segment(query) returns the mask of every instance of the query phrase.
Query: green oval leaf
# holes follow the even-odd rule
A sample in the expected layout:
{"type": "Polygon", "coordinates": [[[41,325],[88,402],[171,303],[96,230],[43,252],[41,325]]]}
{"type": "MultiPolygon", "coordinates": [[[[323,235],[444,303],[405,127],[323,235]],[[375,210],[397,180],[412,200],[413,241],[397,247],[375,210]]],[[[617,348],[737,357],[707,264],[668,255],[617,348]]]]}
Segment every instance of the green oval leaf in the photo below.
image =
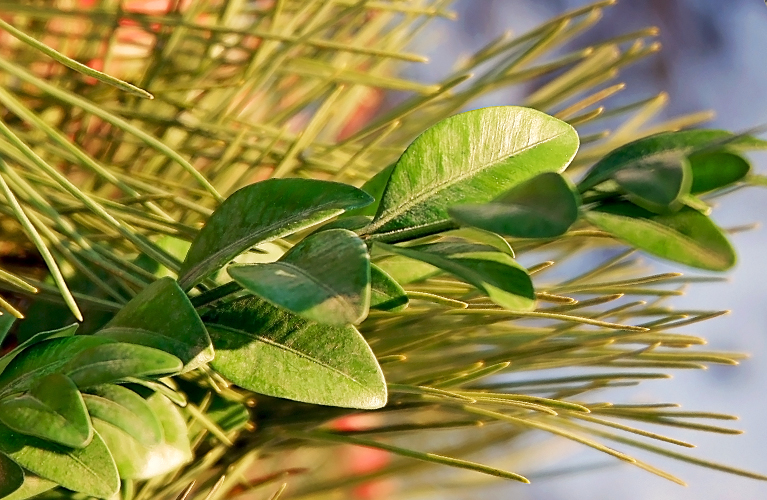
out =
{"type": "Polygon", "coordinates": [[[0,498],[4,498],[22,487],[25,478],[24,473],[20,466],[4,454],[0,453],[0,498]]]}
{"type": "Polygon", "coordinates": [[[661,213],[680,208],[682,199],[689,195],[692,182],[692,173],[689,161],[684,157],[675,152],[658,154],[637,161],[626,167],[615,172],[612,177],[616,182],[627,194],[629,199],[636,204],[656,213],[661,213]]]}
{"type": "Polygon", "coordinates": [[[506,236],[525,238],[549,238],[564,234],[577,219],[579,201],[569,184],[562,176],[556,173],[543,173],[513,188],[488,204],[480,205],[461,205],[451,208],[449,212],[458,222],[488,231],[506,236]]]}
{"type": "Polygon", "coordinates": [[[692,172],[692,179],[691,192],[695,194],[708,192],[731,185],[746,178],[751,169],[750,163],[739,154],[723,151],[709,153],[697,154],[689,156],[692,172]]]}
{"type": "Polygon", "coordinates": [[[86,447],[78,449],[65,447],[15,432],[0,424],[0,452],[4,453],[24,468],[41,477],[71,490],[100,498],[109,498],[119,490],[120,482],[116,467],[109,450],[97,432],[86,447]]]}
{"type": "Polygon", "coordinates": [[[93,437],[93,428],[82,396],[73,382],[67,376],[55,373],[38,380],[28,393],[0,401],[0,421],[12,430],[40,438],[74,448],[81,448],[87,445],[93,437]]]}
{"type": "Polygon", "coordinates": [[[343,218],[361,216],[367,216],[371,217],[375,216],[378,210],[383,193],[389,181],[392,172],[396,164],[391,164],[378,172],[361,186],[361,189],[375,199],[373,203],[361,208],[348,211],[342,216],[343,218]]]}
{"type": "Polygon", "coordinates": [[[360,322],[367,316],[370,302],[370,263],[366,245],[355,233],[343,229],[332,229],[310,235],[292,248],[277,262],[264,264],[242,265],[236,264],[228,267],[227,271],[231,277],[247,290],[275,305],[284,308],[310,320],[333,325],[355,324],[360,322]]]}
{"type": "Polygon", "coordinates": [[[440,122],[422,133],[407,149],[396,163],[382,197],[378,211],[368,231],[373,232],[388,232],[449,220],[447,208],[458,203],[485,203],[518,184],[542,172],[564,170],[576,154],[579,144],[577,133],[570,125],[536,110],[512,106],[479,109],[456,115],[440,122]]]}
{"type": "Polygon", "coordinates": [[[400,284],[395,281],[391,276],[378,266],[371,264],[370,268],[371,274],[371,298],[370,307],[375,309],[393,312],[397,312],[407,308],[409,301],[407,294],[400,284]]]}
{"type": "Polygon", "coordinates": [[[112,343],[96,346],[81,352],[72,359],[62,368],[62,372],[69,376],[78,387],[88,387],[113,382],[128,377],[144,377],[168,374],[178,372],[183,365],[177,357],[160,350],[148,347],[132,344],[112,342],[112,343]]]}
{"type": "Polygon", "coordinates": [[[147,479],[171,472],[191,461],[193,456],[190,446],[187,426],[183,416],[170,400],[157,392],[145,400],[161,424],[162,428],[163,440],[159,445],[148,447],[142,444],[120,428],[102,420],[94,420],[94,426],[112,452],[119,471],[120,477],[127,479],[147,479]]]}
{"type": "Polygon", "coordinates": [[[461,245],[424,245],[420,247],[407,248],[376,243],[384,249],[393,253],[424,262],[448,272],[481,290],[496,304],[513,311],[528,311],[535,308],[535,293],[532,281],[526,270],[507,254],[492,251],[461,251],[461,245]]]}
{"type": "Polygon", "coordinates": [[[224,376],[243,388],[263,394],[316,404],[366,409],[380,408],[386,404],[387,390],[383,375],[375,357],[364,339],[352,325],[339,327],[310,322],[255,297],[249,297],[234,301],[206,314],[204,318],[214,344],[217,354],[211,365],[224,376]]]}
{"type": "Polygon", "coordinates": [[[348,210],[365,206],[374,200],[366,193],[352,186],[334,182],[304,179],[269,179],[243,188],[232,194],[211,216],[192,244],[179,272],[179,284],[186,291],[247,249],[259,243],[283,237],[327,220],[348,210]]]}
{"type": "Polygon", "coordinates": [[[121,309],[114,317],[97,335],[108,337],[118,341],[156,348],[176,356],[185,364],[181,372],[190,371],[207,363],[213,359],[214,353],[210,338],[200,318],[187,296],[172,278],[162,278],[145,288],[121,309]]]}
{"type": "Polygon", "coordinates": [[[88,412],[93,419],[100,419],[125,432],[141,444],[150,447],[160,444],[163,438],[162,427],[160,422],[146,401],[136,393],[124,387],[117,385],[107,384],[93,387],[89,389],[89,393],[83,395],[88,412]]]}
{"type": "Polygon", "coordinates": [[[697,211],[686,207],[675,213],[658,215],[626,202],[618,202],[605,205],[585,213],[585,217],[590,223],[629,244],[656,256],[698,268],[715,271],[723,271],[731,268],[736,262],[735,252],[724,234],[709,218],[697,211]]]}
{"type": "Polygon", "coordinates": [[[25,349],[33,345],[48,339],[68,337],[74,335],[80,324],[75,323],[59,329],[37,333],[11,350],[0,358],[0,373],[2,373],[9,363],[25,349]]]}

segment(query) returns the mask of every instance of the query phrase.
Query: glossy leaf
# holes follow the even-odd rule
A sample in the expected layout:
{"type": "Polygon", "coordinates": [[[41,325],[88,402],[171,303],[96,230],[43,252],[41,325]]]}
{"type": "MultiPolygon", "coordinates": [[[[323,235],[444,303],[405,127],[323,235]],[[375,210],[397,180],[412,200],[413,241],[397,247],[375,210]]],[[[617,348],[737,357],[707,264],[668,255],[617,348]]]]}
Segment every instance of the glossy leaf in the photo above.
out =
{"type": "Polygon", "coordinates": [[[49,339],[73,336],[78,328],[79,324],[75,323],[59,329],[37,333],[11,350],[0,358],[0,373],[2,373],[9,363],[20,353],[25,349],[35,344],[49,339]]]}
{"type": "Polygon", "coordinates": [[[693,175],[692,179],[691,192],[695,194],[716,190],[728,186],[745,179],[750,172],[751,166],[747,160],[738,154],[723,151],[693,155],[689,158],[693,175]]]}
{"type": "Polygon", "coordinates": [[[3,496],[1,500],[25,500],[36,497],[39,495],[56,487],[56,483],[39,477],[25,471],[23,483],[20,488],[16,490],[11,494],[7,496],[3,496]]]}
{"type": "Polygon", "coordinates": [[[627,194],[630,200],[636,204],[656,213],[661,213],[680,208],[683,198],[689,194],[692,181],[692,173],[689,161],[685,157],[674,152],[666,154],[658,154],[635,162],[630,165],[615,172],[613,178],[616,182],[627,194]]]}
{"type": "Polygon", "coordinates": [[[439,269],[429,264],[423,262],[399,255],[389,255],[375,262],[379,267],[401,285],[406,285],[412,283],[418,282],[441,273],[439,269]]]}
{"type": "Polygon", "coordinates": [[[272,263],[248,265],[232,265],[227,268],[229,275],[245,289],[271,303],[313,321],[334,325],[355,324],[361,322],[367,315],[370,302],[370,263],[366,244],[350,230],[332,229],[308,236],[293,247],[279,261],[272,263]]]}
{"type": "Polygon", "coordinates": [[[723,233],[709,218],[697,211],[686,207],[675,213],[658,215],[626,202],[619,202],[600,207],[585,214],[586,219],[592,224],[631,245],[657,256],[694,267],[714,271],[723,271],[732,267],[736,260],[734,250],[723,233]]]}
{"type": "Polygon", "coordinates": [[[33,436],[74,448],[81,448],[87,445],[93,437],[93,428],[82,396],[73,382],[67,377],[61,374],[53,373],[41,379],[25,394],[3,400],[0,404],[0,421],[14,431],[33,436]]]}
{"type": "Polygon", "coordinates": [[[147,479],[171,472],[192,460],[193,456],[190,446],[186,422],[178,409],[165,397],[156,393],[147,399],[147,403],[152,411],[157,417],[162,427],[163,440],[159,445],[148,447],[142,444],[120,428],[102,420],[94,420],[94,426],[112,452],[119,471],[120,477],[127,479],[147,479]]]}
{"type": "Polygon", "coordinates": [[[117,341],[142,345],[159,349],[176,356],[184,362],[183,373],[199,367],[213,360],[214,353],[210,338],[194,307],[174,279],[164,278],[154,282],[136,296],[117,313],[114,317],[97,335],[109,337],[117,341]]]}
{"type": "Polygon", "coordinates": [[[305,179],[271,179],[247,186],[235,192],[213,213],[194,241],[179,272],[179,282],[182,288],[187,290],[247,249],[259,243],[283,237],[322,222],[351,209],[362,207],[374,201],[367,193],[351,186],[333,182],[305,179]]]}
{"type": "Polygon", "coordinates": [[[377,173],[363,184],[360,189],[369,194],[375,201],[367,206],[347,212],[341,217],[346,218],[360,216],[367,216],[371,217],[375,216],[378,210],[383,193],[388,183],[396,164],[391,164],[377,173]]]}
{"type": "Polygon", "coordinates": [[[455,237],[489,246],[503,253],[507,254],[515,259],[515,252],[507,240],[495,232],[488,231],[474,227],[463,227],[458,229],[442,233],[442,236],[446,238],[455,237]]]}
{"type": "Polygon", "coordinates": [[[525,238],[549,238],[564,234],[577,219],[579,200],[568,183],[561,175],[554,173],[544,173],[516,186],[493,201],[482,205],[459,205],[450,209],[451,216],[461,223],[505,236],[525,238]]]}
{"type": "Polygon", "coordinates": [[[378,266],[371,264],[370,268],[371,274],[371,298],[370,307],[375,309],[393,312],[397,312],[405,309],[408,305],[409,300],[405,291],[400,284],[395,281],[392,277],[378,266]]]}
{"type": "Polygon", "coordinates": [[[15,432],[0,424],[0,452],[5,453],[21,466],[44,479],[52,481],[63,487],[71,490],[100,498],[109,498],[119,490],[120,482],[116,467],[109,450],[97,432],[86,447],[78,449],[65,447],[15,432]]]}
{"type": "Polygon", "coordinates": [[[540,173],[563,171],[575,156],[579,145],[577,133],[570,125],[536,110],[512,106],[479,109],[456,115],[440,122],[424,132],[410,145],[397,162],[382,197],[378,211],[368,231],[382,233],[449,220],[447,209],[457,203],[487,203],[502,193],[540,173]]]}
{"type": "Polygon", "coordinates": [[[380,246],[390,252],[428,263],[466,281],[485,293],[496,304],[513,311],[529,311],[535,308],[535,292],[528,272],[508,255],[500,252],[482,251],[461,252],[458,247],[426,245],[416,248],[410,248],[386,245],[380,246]]]}
{"type": "Polygon", "coordinates": [[[183,365],[177,357],[158,349],[132,344],[114,342],[93,347],[79,353],[62,368],[62,372],[69,376],[79,388],[88,387],[116,381],[128,377],[143,377],[163,375],[178,372],[183,365]]]}
{"type": "Polygon", "coordinates": [[[310,322],[254,297],[249,297],[234,301],[207,314],[204,319],[211,335],[217,354],[212,366],[223,375],[239,386],[255,392],[309,403],[366,409],[378,408],[385,405],[387,397],[386,385],[378,363],[370,348],[356,329],[350,325],[338,327],[310,322]]]}
{"type": "Polygon", "coordinates": [[[93,419],[100,419],[125,432],[141,444],[151,447],[160,444],[163,438],[162,427],[160,422],[144,398],[127,388],[118,385],[106,384],[90,388],[89,393],[83,395],[84,401],[90,415],[93,419]]]}
{"type": "Polygon", "coordinates": [[[5,455],[0,452],[0,498],[4,498],[12,493],[22,487],[25,478],[23,470],[15,462],[5,455]]]}

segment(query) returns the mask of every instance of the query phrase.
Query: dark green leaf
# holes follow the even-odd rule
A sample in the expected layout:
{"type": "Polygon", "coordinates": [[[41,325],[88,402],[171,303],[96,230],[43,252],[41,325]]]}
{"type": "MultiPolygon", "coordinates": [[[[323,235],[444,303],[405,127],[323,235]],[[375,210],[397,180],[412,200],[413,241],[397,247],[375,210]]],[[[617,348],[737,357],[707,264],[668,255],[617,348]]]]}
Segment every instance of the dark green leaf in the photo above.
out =
{"type": "Polygon", "coordinates": [[[612,177],[634,203],[656,213],[660,213],[679,209],[683,198],[689,194],[692,181],[692,173],[689,161],[684,157],[675,152],[665,154],[661,153],[637,161],[615,172],[612,177]]]}
{"type": "Polygon", "coordinates": [[[2,500],[26,500],[37,496],[56,487],[56,483],[31,474],[27,472],[24,475],[24,481],[21,487],[8,496],[2,497],[2,500]]]}
{"type": "Polygon", "coordinates": [[[317,404],[368,409],[383,407],[387,398],[386,385],[376,358],[362,336],[350,325],[339,327],[310,322],[254,297],[249,297],[234,301],[204,316],[217,353],[212,366],[231,381],[246,389],[263,394],[317,404]]]}
{"type": "Polygon", "coordinates": [[[348,210],[365,206],[374,200],[366,193],[352,186],[333,182],[305,179],[271,179],[244,187],[233,194],[213,213],[194,241],[179,272],[181,288],[187,290],[247,249],[259,243],[282,237],[325,221],[348,210]]]}
{"type": "Polygon", "coordinates": [[[150,285],[126,304],[104,328],[96,334],[108,337],[118,341],[142,345],[159,349],[176,356],[184,362],[183,372],[197,368],[211,361],[214,355],[212,344],[205,327],[187,296],[172,278],[163,278],[150,285]]]}
{"type": "Polygon", "coordinates": [[[73,382],[65,375],[54,373],[38,380],[34,386],[25,394],[3,400],[0,404],[0,421],[12,430],[33,436],[74,448],[82,448],[88,444],[93,436],[93,428],[82,396],[73,382]]]}
{"type": "Polygon", "coordinates": [[[143,398],[134,392],[122,386],[108,384],[89,388],[89,394],[83,395],[86,406],[92,418],[102,420],[120,429],[145,446],[154,446],[160,444],[163,438],[161,423],[143,398]]]}
{"type": "Polygon", "coordinates": [[[390,275],[374,264],[371,264],[371,298],[370,307],[376,309],[394,312],[404,310],[408,305],[408,298],[406,293],[402,286],[393,279],[390,275]]]}
{"type": "Polygon", "coordinates": [[[595,226],[613,235],[624,242],[657,256],[698,268],[716,271],[724,271],[735,265],[736,257],[734,251],[724,234],[709,218],[697,211],[686,207],[675,213],[657,215],[627,202],[618,202],[602,206],[585,214],[586,219],[595,226]]]}
{"type": "Polygon", "coordinates": [[[448,272],[481,290],[496,304],[513,311],[527,311],[535,308],[535,292],[528,272],[508,255],[500,252],[480,251],[459,252],[457,247],[426,245],[416,248],[407,248],[380,244],[381,247],[390,252],[425,262],[448,272]]]}
{"type": "Polygon", "coordinates": [[[577,152],[579,143],[577,133],[570,125],[536,110],[511,106],[480,109],[457,115],[440,122],[424,132],[411,144],[396,163],[369,231],[374,232],[388,232],[449,220],[447,208],[458,203],[486,203],[518,184],[540,173],[550,171],[562,172],[577,152]]]}
{"type": "Polygon", "coordinates": [[[190,446],[186,422],[180,412],[169,399],[156,392],[147,399],[147,403],[162,425],[162,433],[164,437],[161,444],[151,447],[146,447],[120,428],[101,420],[94,420],[94,426],[112,452],[121,477],[127,479],[147,479],[173,471],[192,460],[193,456],[190,446]]]}
{"type": "Polygon", "coordinates": [[[392,172],[395,168],[395,164],[391,164],[377,173],[362,185],[361,189],[375,199],[375,202],[361,208],[349,211],[342,216],[344,217],[367,216],[371,217],[375,216],[378,210],[382,196],[391,176],[392,172]]]}
{"type": "Polygon", "coordinates": [[[728,186],[744,179],[750,173],[751,165],[747,160],[738,154],[722,151],[693,155],[689,158],[693,175],[691,193],[702,193],[728,186]]]}
{"type": "Polygon", "coordinates": [[[65,447],[15,432],[0,424],[0,452],[5,453],[21,466],[44,479],[52,481],[68,489],[100,498],[109,498],[119,490],[120,483],[117,469],[109,450],[97,432],[86,447],[79,449],[65,447]]]}
{"type": "Polygon", "coordinates": [[[4,498],[12,493],[22,487],[25,478],[24,473],[20,466],[4,454],[0,453],[0,498],[4,498]]]}
{"type": "Polygon", "coordinates": [[[264,264],[244,265],[232,265],[227,268],[229,275],[247,290],[275,305],[284,308],[310,320],[334,325],[357,324],[367,316],[370,300],[370,267],[368,251],[364,242],[352,232],[342,229],[332,229],[310,235],[292,248],[277,262],[264,264]]]}
{"type": "Polygon", "coordinates": [[[207,417],[213,421],[225,432],[229,432],[242,429],[247,424],[250,419],[250,414],[248,408],[241,403],[231,401],[221,398],[215,398],[206,412],[207,417]]]}
{"type": "Polygon", "coordinates": [[[577,219],[579,201],[566,180],[558,173],[544,173],[516,186],[490,203],[482,205],[460,205],[450,209],[450,214],[461,223],[506,236],[525,238],[548,238],[563,235],[577,219]]]}
{"type": "Polygon", "coordinates": [[[78,323],[75,323],[60,329],[38,333],[17,346],[0,358],[0,373],[2,373],[9,363],[20,353],[25,349],[30,346],[45,340],[56,338],[67,337],[74,335],[79,325],[78,323]]]}

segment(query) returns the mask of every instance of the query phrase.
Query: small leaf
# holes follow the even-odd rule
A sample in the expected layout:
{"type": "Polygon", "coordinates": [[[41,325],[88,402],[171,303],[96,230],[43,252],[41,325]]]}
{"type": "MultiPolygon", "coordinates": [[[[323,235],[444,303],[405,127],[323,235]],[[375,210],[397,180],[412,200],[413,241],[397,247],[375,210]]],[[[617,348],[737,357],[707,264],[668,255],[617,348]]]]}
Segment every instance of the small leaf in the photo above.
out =
{"type": "Polygon", "coordinates": [[[79,388],[88,387],[113,382],[128,377],[147,377],[179,372],[183,364],[177,357],[158,349],[133,344],[113,342],[108,344],[99,345],[82,351],[62,367],[62,371],[72,379],[79,388]]]}
{"type": "Polygon", "coordinates": [[[57,483],[36,476],[27,472],[24,475],[24,481],[21,487],[8,496],[3,496],[1,500],[25,500],[36,497],[39,495],[56,487],[57,483]]]}
{"type": "Polygon", "coordinates": [[[536,110],[512,106],[479,109],[453,116],[440,122],[427,130],[412,143],[397,161],[382,197],[378,211],[368,231],[381,233],[441,222],[449,219],[447,208],[458,203],[487,203],[502,193],[542,172],[562,172],[576,155],[579,144],[577,133],[570,125],[536,110]]]}
{"type": "Polygon", "coordinates": [[[692,173],[689,161],[685,157],[674,152],[664,154],[658,154],[635,162],[630,165],[615,172],[613,178],[616,182],[627,194],[630,200],[636,204],[655,213],[662,213],[680,208],[682,199],[689,194],[692,181],[692,173]]]}
{"type": "Polygon", "coordinates": [[[184,290],[188,290],[207,276],[219,269],[236,256],[254,245],[289,235],[327,220],[348,210],[365,206],[374,200],[366,193],[352,186],[333,182],[305,179],[271,179],[247,186],[235,192],[213,213],[194,241],[179,272],[179,283],[184,290]]]}
{"type": "Polygon", "coordinates": [[[52,481],[67,489],[101,498],[109,498],[119,490],[120,482],[116,467],[109,450],[97,432],[86,447],[78,449],[65,447],[15,432],[0,424],[0,452],[4,453],[21,466],[44,479],[52,481]]]}
{"type": "Polygon", "coordinates": [[[429,264],[399,255],[389,255],[381,259],[377,260],[376,265],[380,267],[382,271],[386,272],[396,282],[402,285],[418,282],[441,273],[439,269],[429,264]]]}
{"type": "Polygon", "coordinates": [[[397,312],[405,309],[408,305],[409,300],[407,294],[400,284],[396,282],[393,278],[379,267],[371,263],[371,298],[370,307],[375,309],[393,312],[397,312]]]}
{"type": "Polygon", "coordinates": [[[544,173],[516,186],[493,201],[483,205],[459,205],[450,209],[450,214],[461,223],[505,236],[525,238],[550,238],[564,234],[577,219],[579,200],[568,183],[561,175],[554,173],[544,173]]]}
{"type": "Polygon", "coordinates": [[[732,267],[736,260],[734,250],[723,233],[709,218],[695,210],[686,207],[675,213],[659,215],[650,212],[627,202],[618,202],[605,205],[585,213],[585,217],[590,223],[629,244],[656,256],[698,268],[716,271],[723,271],[732,267]]]}
{"type": "Polygon", "coordinates": [[[37,333],[27,340],[20,344],[0,358],[0,373],[2,373],[9,363],[21,352],[28,347],[48,339],[68,337],[74,335],[79,325],[77,322],[68,326],[55,330],[37,333]]]}
{"type": "Polygon", "coordinates": [[[4,454],[0,453],[0,498],[4,498],[22,487],[25,477],[24,473],[20,466],[4,454]]]}
{"type": "Polygon", "coordinates": [[[217,354],[212,366],[223,375],[239,386],[258,393],[316,404],[366,409],[380,408],[386,404],[387,392],[383,375],[375,357],[364,339],[352,325],[337,327],[310,322],[254,297],[248,297],[234,301],[208,313],[204,318],[214,343],[217,354]]]}
{"type": "Polygon", "coordinates": [[[151,447],[160,444],[163,438],[161,423],[148,404],[142,397],[127,388],[118,385],[106,384],[89,388],[89,393],[82,395],[91,418],[102,420],[125,432],[141,444],[151,447]]]}
{"type": "Polygon", "coordinates": [[[418,247],[409,248],[379,244],[385,250],[414,259],[420,260],[450,273],[457,277],[466,281],[485,293],[496,304],[513,311],[528,311],[535,308],[535,291],[529,273],[508,255],[500,252],[480,251],[458,252],[459,247],[449,247],[445,245],[425,245],[418,247]]]}
{"type": "Polygon", "coordinates": [[[248,409],[244,404],[220,398],[215,398],[206,412],[207,417],[217,424],[226,433],[244,428],[250,419],[250,414],[248,409]]]}
{"type": "Polygon", "coordinates": [[[231,277],[247,290],[275,305],[286,309],[310,320],[334,325],[355,324],[360,322],[367,316],[370,300],[370,267],[368,251],[364,242],[352,232],[342,229],[331,229],[308,236],[292,248],[277,262],[264,264],[244,265],[230,265],[227,270],[231,277]]]}
{"type": "Polygon", "coordinates": [[[161,424],[163,437],[161,444],[151,447],[145,446],[118,427],[101,420],[94,420],[94,427],[103,438],[113,455],[119,471],[120,477],[127,479],[147,479],[171,472],[192,460],[193,456],[190,446],[186,422],[178,409],[165,397],[156,392],[146,400],[151,410],[161,424]]]}
{"type": "Polygon", "coordinates": [[[66,376],[54,373],[41,379],[26,393],[0,402],[0,421],[12,430],[74,448],[82,448],[88,444],[93,436],[93,428],[82,396],[73,382],[66,376]]]}
{"type": "Polygon", "coordinates": [[[697,154],[689,156],[693,176],[691,190],[693,194],[708,192],[728,186],[742,180],[750,173],[751,167],[750,163],[743,157],[734,153],[723,151],[709,153],[697,154]]]}
{"type": "Polygon", "coordinates": [[[117,341],[142,345],[155,348],[177,356],[184,364],[182,372],[193,370],[211,361],[214,356],[211,340],[201,320],[187,296],[172,278],[163,278],[150,285],[137,295],[117,313],[114,317],[97,335],[109,337],[117,341]]]}
{"type": "Polygon", "coordinates": [[[507,240],[495,232],[488,231],[474,227],[463,227],[458,229],[442,233],[442,236],[446,238],[455,237],[474,242],[483,244],[491,247],[514,258],[515,258],[515,252],[507,240]]]}
{"type": "Polygon", "coordinates": [[[351,210],[343,214],[342,218],[347,218],[359,216],[367,216],[371,217],[375,216],[378,210],[382,197],[396,164],[391,164],[377,173],[362,185],[360,189],[367,193],[376,200],[374,202],[362,208],[351,210]]]}

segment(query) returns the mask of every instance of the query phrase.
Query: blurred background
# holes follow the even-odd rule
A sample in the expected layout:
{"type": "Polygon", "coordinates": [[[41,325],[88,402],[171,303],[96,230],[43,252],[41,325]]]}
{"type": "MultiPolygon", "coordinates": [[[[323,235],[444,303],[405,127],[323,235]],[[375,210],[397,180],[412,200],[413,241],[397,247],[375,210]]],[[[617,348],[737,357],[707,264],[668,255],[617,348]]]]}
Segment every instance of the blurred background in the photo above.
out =
{"type": "MultiPolygon", "coordinates": [[[[713,348],[751,353],[751,358],[737,367],[713,367],[706,371],[676,372],[672,381],[644,382],[637,390],[623,389],[611,391],[611,400],[679,402],[685,409],[734,413],[742,418],[736,425],[746,433],[740,436],[726,436],[674,429],[671,435],[697,443],[696,455],[767,474],[767,290],[767,192],[753,188],[722,199],[712,215],[724,228],[759,221],[763,227],[733,236],[741,260],[727,283],[697,285],[671,303],[680,308],[695,304],[695,308],[730,309],[733,314],[690,327],[685,331],[706,337],[713,348]]],[[[665,117],[709,109],[717,114],[710,127],[741,131],[767,123],[767,7],[762,0],[624,0],[606,11],[605,18],[580,41],[584,43],[651,26],[660,28],[661,53],[623,71],[621,81],[627,82],[626,99],[649,97],[664,89],[671,96],[665,117]]],[[[623,500],[754,499],[767,497],[767,484],[650,455],[636,455],[681,477],[691,485],[686,489],[630,466],[603,459],[598,452],[560,440],[556,450],[569,449],[573,453],[552,467],[560,470],[592,464],[594,470],[534,479],[532,487],[509,486],[494,490],[489,498],[594,500],[619,498],[623,500]]],[[[592,3],[584,0],[458,0],[452,5],[459,15],[458,22],[440,21],[437,37],[422,41],[421,49],[430,55],[431,63],[416,69],[426,81],[448,72],[454,61],[509,29],[518,35],[564,10],[592,3]]],[[[525,89],[516,89],[481,100],[480,105],[518,104],[525,89]]],[[[767,173],[767,155],[751,155],[756,172],[767,173]]],[[[667,269],[658,262],[659,271],[667,269]]]]}

